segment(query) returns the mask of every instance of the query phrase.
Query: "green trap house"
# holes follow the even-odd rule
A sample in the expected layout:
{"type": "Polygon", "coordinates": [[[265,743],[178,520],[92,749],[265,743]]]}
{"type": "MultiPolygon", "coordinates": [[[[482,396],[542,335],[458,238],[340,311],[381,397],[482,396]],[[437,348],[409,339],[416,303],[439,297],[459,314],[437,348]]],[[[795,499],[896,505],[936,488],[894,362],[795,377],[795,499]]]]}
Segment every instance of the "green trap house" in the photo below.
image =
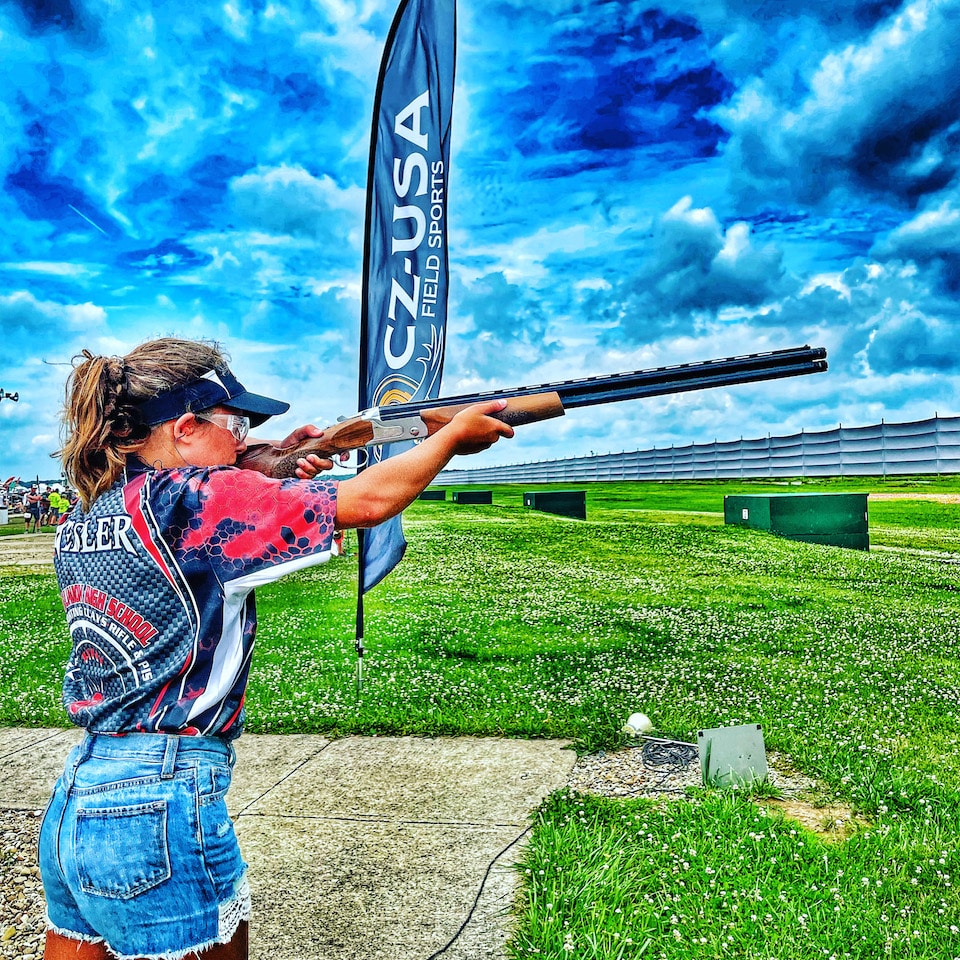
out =
{"type": "Polygon", "coordinates": [[[492,491],[488,490],[464,490],[453,492],[453,502],[457,504],[492,504],[492,491]]]}
{"type": "Polygon", "coordinates": [[[523,494],[523,505],[539,511],[580,519],[586,519],[585,491],[528,491],[523,494]]]}
{"type": "Polygon", "coordinates": [[[808,493],[803,494],[770,494],[730,495],[724,497],[724,515],[726,524],[742,526],[768,531],[788,539],[869,551],[867,493],[808,493]]]}

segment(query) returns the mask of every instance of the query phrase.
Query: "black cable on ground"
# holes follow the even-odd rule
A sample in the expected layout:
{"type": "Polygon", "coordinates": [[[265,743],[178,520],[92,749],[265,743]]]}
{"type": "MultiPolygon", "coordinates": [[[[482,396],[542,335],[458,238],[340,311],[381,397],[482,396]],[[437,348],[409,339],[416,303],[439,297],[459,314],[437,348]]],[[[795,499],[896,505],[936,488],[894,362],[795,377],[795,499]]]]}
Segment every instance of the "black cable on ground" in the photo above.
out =
{"type": "Polygon", "coordinates": [[[641,746],[643,753],[643,761],[648,766],[655,767],[670,766],[677,769],[681,769],[689,765],[700,754],[697,745],[684,742],[647,738],[641,746]]]}
{"type": "MultiPolygon", "coordinates": [[[[698,757],[699,751],[696,745],[683,742],[653,738],[644,738],[644,742],[636,746],[643,751],[642,757],[645,766],[670,768],[652,789],[657,790],[673,774],[682,770],[698,757]]],[[[465,919],[453,937],[441,948],[429,956],[426,960],[435,960],[447,951],[457,941],[472,919],[490,874],[497,861],[531,831],[532,826],[527,828],[498,853],[490,862],[485,873],[474,901],[465,919]]],[[[664,787],[660,792],[683,792],[664,787]]]]}
{"type": "Polygon", "coordinates": [[[486,883],[493,868],[497,861],[531,831],[532,826],[528,826],[525,830],[500,851],[490,862],[485,873],[476,896],[466,918],[451,939],[441,948],[429,956],[426,960],[434,960],[448,950],[462,934],[471,920],[481,897],[486,883]]]}
{"type": "Polygon", "coordinates": [[[652,784],[644,785],[631,793],[638,793],[643,791],[684,794],[684,790],[663,786],[670,777],[685,770],[699,755],[699,750],[696,744],[663,739],[645,737],[642,743],[631,749],[641,749],[644,766],[648,768],[665,768],[663,775],[652,784]]]}

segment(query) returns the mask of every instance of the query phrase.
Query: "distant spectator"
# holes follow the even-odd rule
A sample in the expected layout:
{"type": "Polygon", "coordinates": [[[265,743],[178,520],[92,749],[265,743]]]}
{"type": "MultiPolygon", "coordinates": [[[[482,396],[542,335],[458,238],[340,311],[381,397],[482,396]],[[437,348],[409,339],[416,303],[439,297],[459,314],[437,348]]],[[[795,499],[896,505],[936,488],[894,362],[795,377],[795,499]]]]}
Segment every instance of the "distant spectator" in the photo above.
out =
{"type": "Polygon", "coordinates": [[[36,484],[32,484],[29,491],[26,495],[24,501],[25,510],[24,514],[26,527],[26,532],[31,532],[31,524],[33,528],[33,532],[39,532],[42,509],[43,498],[36,484]]]}
{"type": "Polygon", "coordinates": [[[50,507],[49,510],[49,523],[54,526],[58,524],[62,515],[65,513],[69,506],[69,502],[56,490],[52,490],[49,496],[50,507]]]}

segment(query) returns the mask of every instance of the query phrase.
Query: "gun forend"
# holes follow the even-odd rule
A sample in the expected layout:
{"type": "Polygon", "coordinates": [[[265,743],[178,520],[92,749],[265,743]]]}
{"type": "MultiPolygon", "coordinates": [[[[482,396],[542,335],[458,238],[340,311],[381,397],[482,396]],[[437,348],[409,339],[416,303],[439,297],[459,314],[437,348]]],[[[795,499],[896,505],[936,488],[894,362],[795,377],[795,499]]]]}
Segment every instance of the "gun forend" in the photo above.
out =
{"type": "MultiPolygon", "coordinates": [[[[553,391],[544,393],[506,398],[506,407],[502,410],[489,415],[513,427],[565,415],[564,406],[558,393],[553,391]]],[[[477,401],[470,401],[421,410],[419,415],[428,428],[428,435],[432,435],[452,420],[455,415],[477,401]]],[[[390,419],[389,424],[396,422],[390,419]]]]}

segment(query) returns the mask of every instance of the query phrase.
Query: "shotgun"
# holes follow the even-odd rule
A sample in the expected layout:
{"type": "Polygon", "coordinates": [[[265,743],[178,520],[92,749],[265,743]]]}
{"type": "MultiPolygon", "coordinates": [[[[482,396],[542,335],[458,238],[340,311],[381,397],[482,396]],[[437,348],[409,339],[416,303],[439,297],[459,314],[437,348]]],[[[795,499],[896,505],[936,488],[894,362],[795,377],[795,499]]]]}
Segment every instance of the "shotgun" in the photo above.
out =
{"type": "Polygon", "coordinates": [[[236,465],[256,470],[276,478],[293,477],[297,460],[309,454],[330,457],[364,447],[407,440],[420,440],[440,430],[460,409],[475,403],[501,398],[508,399],[507,407],[492,416],[514,426],[561,416],[568,409],[627,400],[815,373],[827,370],[826,349],[806,346],[734,357],[531,386],[517,387],[466,395],[393,404],[371,408],[325,429],[323,437],[306,440],[292,447],[280,448],[269,442],[251,443],[236,465]]]}

